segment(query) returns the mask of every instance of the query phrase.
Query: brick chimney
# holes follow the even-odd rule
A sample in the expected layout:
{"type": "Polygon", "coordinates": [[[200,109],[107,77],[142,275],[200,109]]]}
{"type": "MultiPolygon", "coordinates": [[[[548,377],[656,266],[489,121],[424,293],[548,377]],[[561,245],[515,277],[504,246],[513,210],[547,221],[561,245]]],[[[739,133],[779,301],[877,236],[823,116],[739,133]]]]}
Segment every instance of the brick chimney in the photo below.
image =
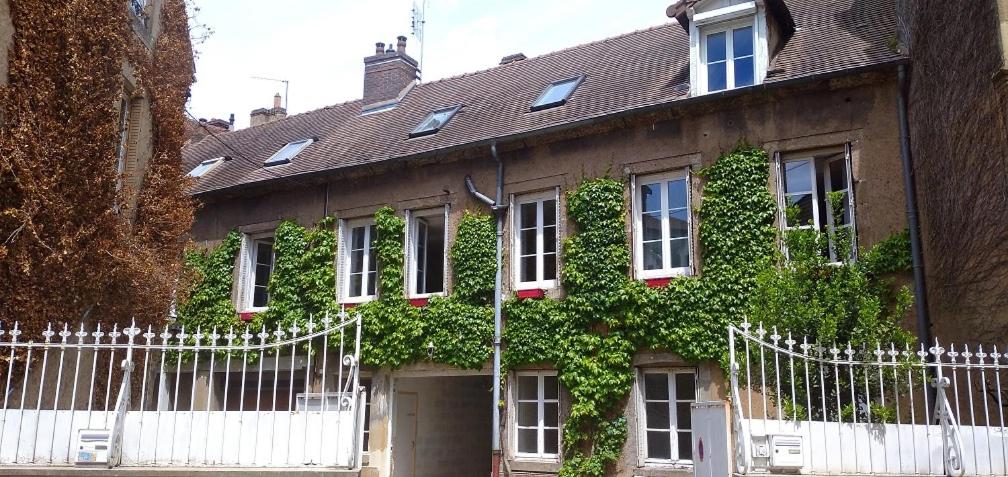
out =
{"type": "Polygon", "coordinates": [[[364,73],[363,104],[368,105],[396,99],[402,91],[414,83],[418,78],[418,64],[416,60],[406,54],[406,36],[398,36],[394,49],[391,43],[386,50],[384,43],[379,42],[375,44],[375,54],[364,59],[365,69],[364,73]]]}
{"type": "Polygon", "coordinates": [[[281,107],[282,97],[278,92],[273,99],[273,107],[269,109],[265,108],[256,109],[251,112],[250,121],[250,127],[259,126],[257,125],[265,124],[286,118],[287,114],[286,109],[281,107]]]}

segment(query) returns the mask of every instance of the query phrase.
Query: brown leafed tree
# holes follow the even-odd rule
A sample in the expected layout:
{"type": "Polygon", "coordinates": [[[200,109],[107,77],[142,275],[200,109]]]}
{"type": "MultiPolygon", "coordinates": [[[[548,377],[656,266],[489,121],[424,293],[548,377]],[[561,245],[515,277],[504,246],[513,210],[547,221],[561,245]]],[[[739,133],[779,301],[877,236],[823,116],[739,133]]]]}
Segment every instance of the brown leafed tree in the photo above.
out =
{"type": "Polygon", "coordinates": [[[0,320],[8,328],[16,319],[31,337],[48,322],[87,322],[157,324],[164,321],[181,267],[181,255],[193,215],[193,205],[186,193],[187,179],[181,167],[181,150],[184,140],[184,107],[193,78],[192,49],[184,0],[164,0],[160,34],[149,49],[133,30],[131,14],[124,0],[11,0],[10,9],[15,31],[9,61],[9,85],[0,86],[0,320]],[[152,156],[136,190],[118,186],[117,153],[120,131],[119,102],[124,90],[123,64],[134,67],[138,89],[132,92],[148,99],[152,113],[152,156]]]}

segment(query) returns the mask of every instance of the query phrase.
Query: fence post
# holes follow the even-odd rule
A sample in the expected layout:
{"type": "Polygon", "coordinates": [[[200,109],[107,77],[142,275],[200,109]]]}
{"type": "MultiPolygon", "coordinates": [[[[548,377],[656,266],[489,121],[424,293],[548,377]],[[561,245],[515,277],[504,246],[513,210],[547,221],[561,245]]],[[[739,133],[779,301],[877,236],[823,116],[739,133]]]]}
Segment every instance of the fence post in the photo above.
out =
{"type": "Polygon", "coordinates": [[[741,400],[739,391],[738,378],[739,366],[736,360],[735,347],[735,327],[729,324],[729,342],[730,376],[732,393],[733,429],[735,436],[735,466],[737,474],[746,474],[749,469],[749,459],[748,447],[746,444],[746,436],[742,428],[742,423],[741,400]]]}
{"type": "Polygon", "coordinates": [[[134,365],[132,361],[132,354],[135,337],[140,331],[133,321],[129,328],[124,329],[123,334],[127,335],[127,350],[121,365],[123,375],[116,404],[114,424],[111,435],[110,450],[107,466],[111,468],[121,465],[123,437],[126,414],[130,406],[131,398],[131,376],[134,365]]]}
{"type": "Polygon", "coordinates": [[[946,390],[950,385],[950,381],[943,373],[941,356],[945,350],[940,345],[936,337],[934,346],[929,349],[933,357],[935,376],[932,380],[932,386],[936,391],[935,395],[934,418],[941,426],[942,432],[943,460],[945,467],[945,474],[951,476],[962,476],[965,472],[962,459],[962,443],[957,421],[948,403],[946,390]]]}

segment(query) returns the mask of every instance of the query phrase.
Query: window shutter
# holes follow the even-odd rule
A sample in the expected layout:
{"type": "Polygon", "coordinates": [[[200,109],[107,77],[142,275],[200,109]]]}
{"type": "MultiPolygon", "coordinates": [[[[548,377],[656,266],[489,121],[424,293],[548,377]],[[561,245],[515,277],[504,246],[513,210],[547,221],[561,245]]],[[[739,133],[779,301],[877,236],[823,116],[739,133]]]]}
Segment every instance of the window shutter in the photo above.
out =
{"type": "Polygon", "coordinates": [[[443,282],[442,291],[447,295],[449,291],[448,288],[449,253],[450,223],[450,204],[445,204],[444,209],[444,224],[443,233],[444,231],[443,246],[442,276],[443,282]]]}
{"type": "Polygon", "coordinates": [[[693,180],[692,167],[687,167],[686,174],[687,212],[688,225],[687,238],[690,267],[690,275],[694,276],[697,275],[697,268],[695,252],[693,209],[693,180]]]}
{"type": "Polygon", "coordinates": [[[250,269],[248,258],[250,254],[251,246],[250,240],[248,234],[242,234],[239,253],[237,259],[237,272],[233,294],[235,301],[235,307],[238,312],[245,311],[248,294],[247,290],[248,276],[250,269]]]}
{"type": "Polygon", "coordinates": [[[128,131],[123,174],[124,180],[131,184],[135,184],[134,180],[137,176],[138,158],[138,151],[141,121],[142,99],[137,98],[129,101],[128,131]]]}
{"type": "Polygon", "coordinates": [[[345,258],[349,252],[346,241],[346,219],[339,219],[337,229],[337,238],[336,279],[337,294],[338,302],[342,302],[345,296],[345,271],[346,269],[345,258]]]}
{"type": "MultiPolygon", "coordinates": [[[[516,245],[516,238],[518,234],[518,228],[516,223],[518,215],[514,211],[514,194],[508,195],[508,208],[505,215],[504,226],[510,228],[510,232],[507,236],[507,244],[502,243],[502,247],[507,246],[506,250],[502,250],[501,268],[504,266],[504,261],[508,259],[511,280],[509,282],[514,289],[518,281],[518,251],[515,249],[516,245]]],[[[502,297],[504,296],[504,281],[508,279],[501,270],[502,280],[502,289],[499,291],[502,297]]]]}
{"type": "Polygon", "coordinates": [[[631,207],[630,228],[629,236],[630,240],[631,264],[630,271],[631,279],[635,278],[638,267],[639,254],[637,244],[637,216],[639,204],[637,202],[636,175],[631,174],[629,183],[630,191],[630,203],[631,207]]]}
{"type": "Polygon", "coordinates": [[[784,238],[784,231],[787,226],[786,221],[786,215],[784,193],[784,176],[782,172],[781,158],[779,151],[775,151],[773,155],[774,166],[776,177],[776,189],[775,194],[778,207],[778,215],[779,229],[781,233],[780,244],[781,250],[785,257],[788,257],[787,247],[784,238]]]}
{"type": "Polygon", "coordinates": [[[413,277],[415,271],[414,260],[420,257],[413,257],[413,252],[415,243],[413,235],[412,218],[413,215],[411,210],[407,209],[404,214],[405,223],[404,232],[404,269],[403,286],[407,297],[413,294],[414,291],[412,287],[413,277]]]}
{"type": "Polygon", "coordinates": [[[852,255],[852,259],[856,262],[858,253],[856,220],[854,192],[853,170],[852,159],[852,146],[849,142],[845,144],[845,163],[847,175],[846,179],[848,188],[848,206],[850,213],[850,220],[852,255]]]}

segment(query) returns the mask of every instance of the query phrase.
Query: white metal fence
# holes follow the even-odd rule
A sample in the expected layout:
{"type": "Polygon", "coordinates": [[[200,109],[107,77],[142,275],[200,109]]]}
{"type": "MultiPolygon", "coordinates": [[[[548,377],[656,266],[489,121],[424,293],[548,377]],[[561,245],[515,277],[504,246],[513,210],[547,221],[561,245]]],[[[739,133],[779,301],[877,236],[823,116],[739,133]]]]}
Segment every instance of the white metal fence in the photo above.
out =
{"type": "Polygon", "coordinates": [[[1008,475],[1008,431],[1005,427],[1005,391],[1002,387],[1002,374],[1008,370],[1008,354],[1000,354],[995,346],[985,353],[983,346],[940,346],[937,341],[929,349],[879,344],[869,349],[857,349],[848,345],[824,345],[747,323],[729,329],[736,472],[743,473],[795,471],[808,474],[986,475],[1008,475]]]}
{"type": "Polygon", "coordinates": [[[190,465],[249,467],[316,465],[345,468],[360,467],[365,395],[359,383],[360,318],[340,314],[336,320],[327,317],[276,330],[202,330],[100,327],[91,332],[81,325],[75,330],[65,325],[58,332],[50,326],[36,339],[26,338],[18,326],[0,332],[1,382],[6,383],[0,415],[0,465],[59,465],[95,463],[111,466],[190,465]]]}

